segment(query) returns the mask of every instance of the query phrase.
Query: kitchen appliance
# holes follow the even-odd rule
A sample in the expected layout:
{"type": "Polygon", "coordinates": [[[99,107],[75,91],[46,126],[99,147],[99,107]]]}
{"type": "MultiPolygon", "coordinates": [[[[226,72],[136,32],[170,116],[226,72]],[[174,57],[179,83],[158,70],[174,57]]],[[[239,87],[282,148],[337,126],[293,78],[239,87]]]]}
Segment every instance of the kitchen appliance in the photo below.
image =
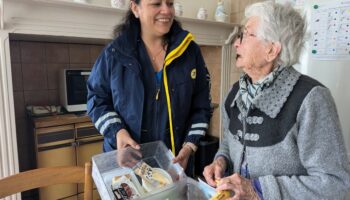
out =
{"type": "Polygon", "coordinates": [[[59,74],[60,90],[60,102],[63,107],[69,112],[73,112],[86,111],[87,93],[87,89],[86,82],[91,72],[91,69],[62,69],[59,74]]]}

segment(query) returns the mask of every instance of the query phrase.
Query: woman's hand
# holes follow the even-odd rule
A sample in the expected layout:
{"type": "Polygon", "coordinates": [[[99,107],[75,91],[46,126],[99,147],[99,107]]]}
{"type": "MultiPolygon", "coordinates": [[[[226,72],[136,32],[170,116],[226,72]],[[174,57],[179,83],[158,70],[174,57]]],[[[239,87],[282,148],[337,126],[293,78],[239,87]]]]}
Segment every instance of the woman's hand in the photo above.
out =
{"type": "Polygon", "coordinates": [[[236,173],[232,175],[231,176],[220,179],[218,183],[217,191],[227,190],[231,191],[232,194],[235,194],[228,200],[259,200],[259,198],[253,187],[252,182],[252,181],[243,177],[236,173]]]}
{"type": "Polygon", "coordinates": [[[208,184],[214,187],[216,186],[216,181],[214,180],[220,180],[223,175],[226,169],[227,163],[226,165],[226,161],[224,157],[220,156],[209,165],[204,168],[203,175],[205,178],[208,184]]]}
{"type": "Polygon", "coordinates": [[[185,170],[187,166],[188,160],[193,151],[192,148],[187,145],[184,145],[178,154],[173,160],[173,163],[179,163],[184,170],[185,170]]]}
{"type": "Polygon", "coordinates": [[[116,136],[117,148],[119,150],[127,147],[130,146],[133,148],[138,149],[140,149],[140,145],[133,140],[130,135],[126,129],[121,129],[117,132],[116,136]]]}
{"type": "Polygon", "coordinates": [[[133,168],[142,158],[142,154],[140,150],[133,148],[130,146],[123,148],[118,150],[117,155],[117,162],[119,166],[133,168]]]}

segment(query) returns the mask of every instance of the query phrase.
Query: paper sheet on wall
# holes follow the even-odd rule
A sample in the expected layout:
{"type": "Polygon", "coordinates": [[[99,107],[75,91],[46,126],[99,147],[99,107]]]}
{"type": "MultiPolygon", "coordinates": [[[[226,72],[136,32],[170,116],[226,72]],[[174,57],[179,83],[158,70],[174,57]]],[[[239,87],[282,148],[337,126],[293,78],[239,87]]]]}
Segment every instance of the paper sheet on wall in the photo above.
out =
{"type": "Polygon", "coordinates": [[[320,4],[316,4],[312,5],[311,12],[311,29],[312,39],[310,45],[310,54],[313,59],[324,60],[350,60],[350,1],[329,1],[328,3],[320,4]]]}

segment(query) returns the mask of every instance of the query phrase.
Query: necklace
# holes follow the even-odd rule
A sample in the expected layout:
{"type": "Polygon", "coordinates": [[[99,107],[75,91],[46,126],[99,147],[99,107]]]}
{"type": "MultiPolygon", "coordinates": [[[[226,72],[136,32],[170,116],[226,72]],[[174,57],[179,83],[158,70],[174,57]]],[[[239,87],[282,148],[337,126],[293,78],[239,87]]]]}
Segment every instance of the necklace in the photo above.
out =
{"type": "Polygon", "coordinates": [[[163,48],[160,48],[160,51],[154,55],[152,55],[150,51],[148,52],[150,52],[152,61],[155,62],[155,59],[159,56],[162,51],[163,53],[163,48]]]}
{"type": "Polygon", "coordinates": [[[161,47],[157,53],[153,55],[151,50],[145,43],[145,47],[150,58],[152,62],[155,62],[157,57],[166,49],[166,46],[161,47]]]}

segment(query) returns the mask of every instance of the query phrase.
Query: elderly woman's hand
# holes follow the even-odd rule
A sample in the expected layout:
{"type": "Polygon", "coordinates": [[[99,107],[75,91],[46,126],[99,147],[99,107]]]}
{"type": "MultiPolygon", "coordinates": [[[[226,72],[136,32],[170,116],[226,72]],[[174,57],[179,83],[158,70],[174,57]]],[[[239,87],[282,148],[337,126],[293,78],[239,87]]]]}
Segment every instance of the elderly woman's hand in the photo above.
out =
{"type": "Polygon", "coordinates": [[[220,156],[209,165],[204,168],[203,175],[206,180],[208,184],[214,187],[216,186],[216,180],[220,179],[223,175],[226,169],[226,161],[224,157],[220,156]]]}
{"type": "Polygon", "coordinates": [[[252,182],[252,181],[243,177],[236,173],[228,177],[223,178],[218,182],[218,186],[216,190],[219,192],[220,191],[226,190],[230,191],[234,195],[228,200],[259,200],[259,198],[253,187],[252,182]]]}

